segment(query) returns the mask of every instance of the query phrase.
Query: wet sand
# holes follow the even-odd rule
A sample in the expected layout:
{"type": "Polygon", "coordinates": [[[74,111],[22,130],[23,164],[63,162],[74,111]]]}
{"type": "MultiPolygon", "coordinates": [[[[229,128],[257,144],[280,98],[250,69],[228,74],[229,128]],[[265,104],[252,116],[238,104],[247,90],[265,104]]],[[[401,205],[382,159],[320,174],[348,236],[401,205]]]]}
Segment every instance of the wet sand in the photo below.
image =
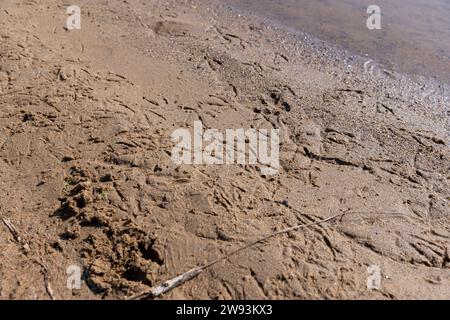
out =
{"type": "Polygon", "coordinates": [[[449,117],[448,91],[389,70],[366,74],[364,60],[315,38],[280,28],[267,21],[201,0],[107,1],[79,0],[82,16],[81,30],[66,30],[66,4],[52,0],[30,1],[0,1],[0,201],[0,299],[126,299],[200,265],[204,265],[259,239],[290,227],[305,224],[311,227],[270,238],[217,263],[195,278],[161,297],[165,299],[450,299],[449,117]],[[280,133],[280,169],[276,176],[264,176],[261,165],[177,165],[172,159],[174,129],[191,129],[197,120],[210,129],[278,129],[280,133]],[[69,271],[78,268],[83,276],[80,288],[67,287],[69,271]],[[367,286],[371,270],[380,270],[381,287],[374,291],[367,286]],[[316,223],[337,215],[341,218],[325,223],[316,223]]]}
{"type": "Polygon", "coordinates": [[[308,33],[362,56],[367,56],[379,62],[392,69],[411,74],[421,75],[443,81],[450,84],[450,2],[445,0],[407,0],[399,1],[383,0],[377,1],[363,0],[225,0],[221,3],[227,3],[237,8],[263,16],[283,25],[308,33]],[[368,5],[376,4],[381,8],[382,18],[381,30],[370,30],[366,28],[367,12],[368,5]]]}

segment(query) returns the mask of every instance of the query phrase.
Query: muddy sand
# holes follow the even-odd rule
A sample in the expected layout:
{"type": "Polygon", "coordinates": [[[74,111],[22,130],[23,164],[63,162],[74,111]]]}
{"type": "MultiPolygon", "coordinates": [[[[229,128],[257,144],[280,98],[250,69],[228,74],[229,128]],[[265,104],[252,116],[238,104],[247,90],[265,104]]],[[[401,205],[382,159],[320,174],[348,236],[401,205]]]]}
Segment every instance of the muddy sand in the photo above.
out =
{"type": "Polygon", "coordinates": [[[339,219],[272,238],[215,265],[187,283],[164,295],[162,299],[450,299],[449,91],[445,85],[434,86],[423,80],[415,80],[391,70],[364,73],[364,60],[303,34],[284,30],[265,21],[202,1],[77,1],[82,13],[81,30],[66,30],[66,1],[15,1],[0,1],[0,225],[0,299],[123,299],[215,259],[261,237],[298,224],[308,224],[345,212],[339,219]],[[280,169],[277,175],[263,176],[258,165],[175,165],[171,158],[171,133],[178,128],[191,128],[199,119],[206,128],[225,129],[233,128],[280,129],[280,169]],[[81,289],[67,288],[67,271],[81,269],[81,289]],[[381,271],[378,289],[369,290],[367,284],[373,270],[381,271]]]}

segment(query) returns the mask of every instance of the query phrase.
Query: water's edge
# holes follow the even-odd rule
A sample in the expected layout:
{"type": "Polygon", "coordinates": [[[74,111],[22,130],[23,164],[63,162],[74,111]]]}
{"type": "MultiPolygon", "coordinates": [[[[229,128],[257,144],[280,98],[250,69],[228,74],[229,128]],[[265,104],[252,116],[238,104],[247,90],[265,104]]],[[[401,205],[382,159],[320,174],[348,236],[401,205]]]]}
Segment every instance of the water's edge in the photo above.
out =
{"type": "Polygon", "coordinates": [[[400,6],[396,6],[385,0],[378,1],[382,6],[382,23],[381,30],[370,30],[365,26],[368,15],[366,11],[370,1],[364,0],[348,0],[329,3],[329,1],[291,0],[221,0],[220,3],[239,11],[244,15],[255,15],[281,27],[295,31],[308,34],[315,38],[320,39],[340,49],[364,58],[368,61],[369,57],[390,70],[394,70],[415,77],[423,77],[450,85],[450,30],[446,13],[450,14],[450,4],[442,0],[430,0],[430,3],[422,4],[422,0],[414,0],[400,6]],[[414,22],[410,21],[409,17],[415,17],[414,22]]]}

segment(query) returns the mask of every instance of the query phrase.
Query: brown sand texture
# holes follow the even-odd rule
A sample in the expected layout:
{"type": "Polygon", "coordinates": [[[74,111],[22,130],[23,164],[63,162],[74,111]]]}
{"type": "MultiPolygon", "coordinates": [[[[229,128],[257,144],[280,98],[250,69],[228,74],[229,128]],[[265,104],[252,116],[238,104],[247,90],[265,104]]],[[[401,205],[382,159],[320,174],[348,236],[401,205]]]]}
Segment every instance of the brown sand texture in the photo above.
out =
{"type": "Polygon", "coordinates": [[[449,90],[443,85],[431,92],[425,82],[383,68],[376,76],[364,74],[364,60],[302,34],[284,30],[255,17],[245,16],[225,7],[197,0],[107,1],[77,0],[82,12],[81,30],[66,30],[66,1],[0,0],[0,253],[0,299],[126,299],[196,267],[207,264],[256,240],[292,226],[304,224],[313,225],[270,238],[217,263],[159,299],[450,299],[449,90]],[[176,165],[171,158],[173,130],[191,127],[200,120],[207,129],[247,128],[280,130],[280,171],[275,175],[261,175],[259,165],[176,165]],[[67,288],[69,266],[82,268],[81,288],[67,288]],[[381,286],[369,290],[368,278],[375,265],[381,272],[381,286]],[[314,223],[341,214],[340,218],[321,224],[314,223]]]}

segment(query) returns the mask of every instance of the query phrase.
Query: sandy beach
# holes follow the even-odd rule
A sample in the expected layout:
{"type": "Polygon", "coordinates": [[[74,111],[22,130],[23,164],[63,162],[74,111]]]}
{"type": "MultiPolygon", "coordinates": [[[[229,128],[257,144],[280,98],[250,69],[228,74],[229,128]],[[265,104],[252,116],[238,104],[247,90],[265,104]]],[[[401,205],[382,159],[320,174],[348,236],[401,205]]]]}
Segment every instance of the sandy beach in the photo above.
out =
{"type": "Polygon", "coordinates": [[[422,77],[414,78],[380,64],[367,70],[367,59],[302,33],[214,2],[191,0],[107,1],[77,0],[81,13],[81,29],[68,30],[66,1],[0,0],[0,295],[0,299],[127,299],[195,267],[207,264],[264,237],[296,225],[312,226],[271,237],[205,269],[201,274],[158,298],[164,299],[450,299],[450,91],[448,85],[422,77]],[[172,133],[179,128],[194,130],[194,122],[201,122],[205,130],[247,129],[280,131],[279,170],[275,175],[264,175],[260,164],[211,165],[174,163],[172,133]],[[379,273],[377,288],[368,288],[374,271],[379,273]],[[78,274],[82,285],[73,287],[72,276],[78,274]],[[333,216],[339,218],[318,223],[333,216]]]}

